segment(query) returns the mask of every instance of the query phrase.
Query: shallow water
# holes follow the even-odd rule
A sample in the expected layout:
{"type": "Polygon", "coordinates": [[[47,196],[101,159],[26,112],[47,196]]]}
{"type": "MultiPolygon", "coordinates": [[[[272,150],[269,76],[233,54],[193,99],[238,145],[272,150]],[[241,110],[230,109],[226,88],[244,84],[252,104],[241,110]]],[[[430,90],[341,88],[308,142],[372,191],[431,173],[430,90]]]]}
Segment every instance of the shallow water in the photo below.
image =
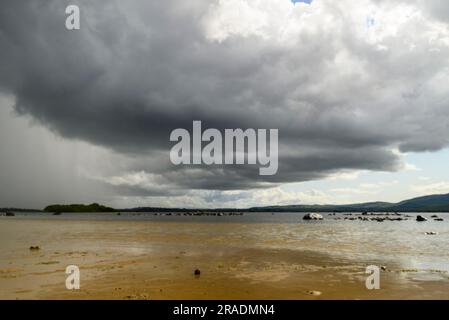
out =
{"type": "MultiPolygon", "coordinates": [[[[447,281],[449,269],[449,225],[448,214],[438,214],[445,222],[430,221],[422,223],[415,222],[415,213],[409,221],[386,221],[381,223],[375,222],[337,220],[325,213],[325,221],[303,222],[301,213],[246,213],[242,216],[155,216],[151,214],[123,213],[119,216],[105,213],[69,214],[54,216],[50,214],[20,213],[13,217],[0,217],[0,282],[3,287],[0,291],[10,287],[19,292],[31,287],[38,274],[40,286],[55,279],[50,277],[46,279],[41,278],[59,273],[63,284],[64,265],[75,264],[94,269],[104,262],[132,257],[155,256],[184,251],[191,255],[200,254],[212,257],[244,250],[258,250],[269,252],[285,250],[311,253],[312,257],[328,256],[341,265],[385,265],[396,272],[408,270],[407,279],[422,281],[447,281]],[[32,254],[28,248],[37,244],[43,249],[32,254]],[[426,235],[425,232],[436,232],[436,235],[426,235]]],[[[422,214],[430,218],[431,214],[422,214]]]]}
{"type": "MultiPolygon", "coordinates": [[[[193,216],[185,215],[182,213],[156,213],[120,212],[120,216],[116,213],[63,213],[59,216],[52,213],[40,212],[33,213],[21,212],[16,212],[14,219],[40,219],[73,220],[110,221],[165,221],[186,222],[190,221],[195,222],[228,222],[251,223],[302,223],[311,224],[301,219],[306,213],[284,212],[244,212],[243,215],[227,215],[219,216],[213,215],[193,216]]],[[[402,215],[410,215],[413,222],[418,214],[428,218],[430,223],[443,224],[449,225],[449,213],[405,213],[402,215]],[[447,218],[442,222],[436,222],[431,219],[432,215],[437,215],[442,218],[447,218]]],[[[336,216],[332,216],[331,213],[321,213],[326,219],[320,222],[321,224],[338,223],[343,221],[334,220],[333,218],[338,217],[342,218],[346,216],[351,217],[347,214],[357,215],[357,213],[336,213],[336,216]]],[[[0,219],[10,218],[12,217],[0,217],[0,219]]],[[[374,213],[377,215],[382,215],[382,213],[374,213]]],[[[354,221],[344,221],[349,223],[354,221]]]]}
{"type": "MultiPolygon", "coordinates": [[[[119,216],[114,213],[65,213],[59,216],[55,216],[49,213],[18,213],[12,218],[0,217],[0,224],[3,219],[18,220],[83,221],[100,221],[131,222],[148,221],[178,223],[187,222],[182,228],[163,228],[157,231],[162,234],[175,233],[193,233],[207,237],[222,237],[224,242],[226,238],[239,240],[243,246],[247,243],[258,247],[281,248],[296,250],[308,250],[322,252],[351,259],[377,259],[375,258],[402,260],[412,269],[435,269],[449,271],[449,213],[437,213],[439,217],[446,218],[443,222],[433,221],[431,213],[421,214],[430,220],[421,224],[415,221],[416,213],[410,213],[411,218],[407,221],[385,221],[381,223],[375,222],[338,220],[328,214],[323,214],[326,220],[317,222],[309,222],[302,220],[304,213],[246,213],[242,216],[185,216],[175,213],[171,216],[148,213],[123,213],[119,216]],[[233,228],[202,227],[202,223],[233,223],[233,228]],[[425,232],[436,232],[438,235],[426,235],[425,232]]],[[[130,235],[125,227],[116,230],[117,236],[121,235],[125,238],[130,235]]],[[[4,244],[13,239],[4,239],[4,233],[1,239],[4,244]]],[[[344,218],[343,214],[337,214],[337,217],[344,218]]]]}

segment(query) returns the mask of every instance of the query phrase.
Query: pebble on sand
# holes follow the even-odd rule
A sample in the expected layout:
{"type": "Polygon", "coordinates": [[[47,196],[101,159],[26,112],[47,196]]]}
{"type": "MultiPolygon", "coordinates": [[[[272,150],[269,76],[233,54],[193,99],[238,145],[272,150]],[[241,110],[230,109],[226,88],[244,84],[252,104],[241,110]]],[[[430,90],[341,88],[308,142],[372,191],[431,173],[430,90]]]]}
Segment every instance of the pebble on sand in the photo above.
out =
{"type": "Polygon", "coordinates": [[[322,292],[314,290],[309,290],[305,292],[306,294],[314,296],[319,296],[323,293],[322,292]]]}

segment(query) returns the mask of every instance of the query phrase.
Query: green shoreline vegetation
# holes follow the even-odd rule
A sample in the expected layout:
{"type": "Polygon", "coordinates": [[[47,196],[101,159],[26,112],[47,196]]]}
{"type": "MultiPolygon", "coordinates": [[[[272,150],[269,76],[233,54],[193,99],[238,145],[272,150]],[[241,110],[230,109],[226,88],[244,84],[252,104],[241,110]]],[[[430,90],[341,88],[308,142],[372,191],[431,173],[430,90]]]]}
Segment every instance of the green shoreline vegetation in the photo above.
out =
{"type": "Polygon", "coordinates": [[[74,212],[81,213],[104,212],[115,212],[116,210],[112,208],[101,205],[97,203],[87,205],[81,204],[59,205],[61,204],[59,204],[47,206],[44,210],[45,212],[62,213],[70,213],[74,212]]]}

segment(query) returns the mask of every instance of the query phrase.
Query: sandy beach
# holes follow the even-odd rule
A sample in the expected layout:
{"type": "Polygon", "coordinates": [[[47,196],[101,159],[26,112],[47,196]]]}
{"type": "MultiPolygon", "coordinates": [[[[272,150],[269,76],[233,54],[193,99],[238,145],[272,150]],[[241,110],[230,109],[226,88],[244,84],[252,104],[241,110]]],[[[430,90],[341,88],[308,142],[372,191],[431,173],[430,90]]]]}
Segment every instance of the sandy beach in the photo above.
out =
{"type": "Polygon", "coordinates": [[[103,221],[50,218],[42,219],[1,217],[0,225],[0,299],[449,299],[449,256],[447,251],[449,232],[448,223],[422,225],[411,222],[378,224],[345,222],[323,223],[259,223],[233,222],[221,223],[198,221],[103,221]],[[81,290],[67,290],[65,286],[65,268],[69,265],[78,265],[81,273],[81,290]],[[367,290],[365,268],[372,264],[382,266],[380,290],[367,290]],[[424,235],[425,230],[439,230],[436,236],[424,235]],[[196,268],[202,272],[200,276],[193,275],[196,268]],[[39,250],[29,250],[30,246],[39,246],[39,250]]]}

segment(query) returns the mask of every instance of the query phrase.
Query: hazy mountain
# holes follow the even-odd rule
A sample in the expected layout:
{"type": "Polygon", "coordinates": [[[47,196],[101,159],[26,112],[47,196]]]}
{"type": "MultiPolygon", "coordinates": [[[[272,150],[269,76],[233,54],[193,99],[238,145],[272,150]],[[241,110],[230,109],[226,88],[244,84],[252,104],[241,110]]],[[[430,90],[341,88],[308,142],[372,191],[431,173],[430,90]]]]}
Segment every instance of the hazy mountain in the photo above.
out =
{"type": "Polygon", "coordinates": [[[408,200],[403,201],[396,204],[393,207],[397,212],[398,210],[403,211],[449,211],[449,193],[444,195],[432,195],[415,198],[408,200]]]}
{"type": "Polygon", "coordinates": [[[407,212],[449,212],[449,194],[443,195],[432,195],[420,197],[402,201],[398,203],[376,202],[354,204],[338,205],[304,205],[282,206],[251,208],[250,211],[275,211],[294,212],[317,211],[329,212],[330,211],[384,211],[407,212]]]}

